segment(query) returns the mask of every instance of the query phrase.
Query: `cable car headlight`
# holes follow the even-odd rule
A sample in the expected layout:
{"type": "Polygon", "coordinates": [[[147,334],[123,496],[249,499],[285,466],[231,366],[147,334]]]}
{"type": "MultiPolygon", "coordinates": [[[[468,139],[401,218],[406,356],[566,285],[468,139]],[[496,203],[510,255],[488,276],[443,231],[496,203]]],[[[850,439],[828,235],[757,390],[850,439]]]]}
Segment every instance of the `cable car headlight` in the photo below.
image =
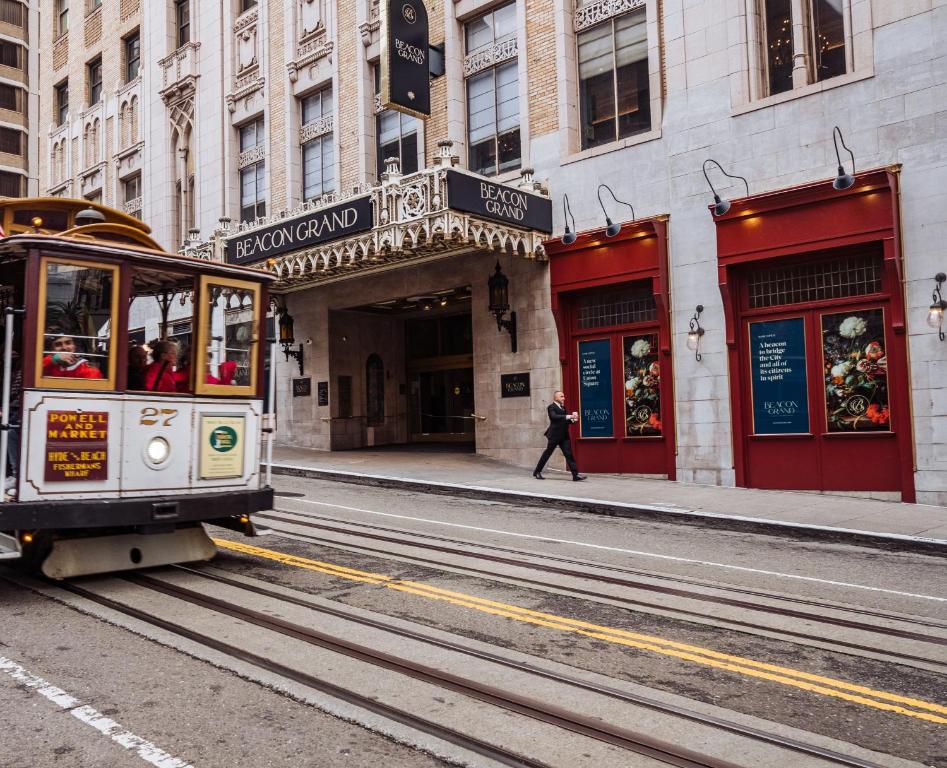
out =
{"type": "Polygon", "coordinates": [[[152,464],[159,465],[165,462],[168,458],[170,454],[170,445],[166,439],[162,437],[153,437],[146,447],[146,455],[148,459],[152,464]]]}

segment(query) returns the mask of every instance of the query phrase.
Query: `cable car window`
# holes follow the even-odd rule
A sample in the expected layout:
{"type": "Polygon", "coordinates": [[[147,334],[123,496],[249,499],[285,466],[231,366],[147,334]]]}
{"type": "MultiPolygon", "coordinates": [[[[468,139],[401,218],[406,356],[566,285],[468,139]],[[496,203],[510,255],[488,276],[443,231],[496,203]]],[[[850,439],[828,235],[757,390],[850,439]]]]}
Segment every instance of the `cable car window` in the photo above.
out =
{"type": "Polygon", "coordinates": [[[237,280],[203,277],[201,284],[201,302],[204,309],[198,340],[202,365],[196,391],[200,393],[253,395],[256,390],[257,339],[260,314],[260,290],[258,285],[237,280]]]}
{"type": "Polygon", "coordinates": [[[115,378],[114,334],[118,284],[118,268],[113,266],[45,259],[41,273],[41,304],[44,316],[40,320],[37,368],[43,385],[84,389],[114,389],[115,378]]]}
{"type": "Polygon", "coordinates": [[[165,270],[137,268],[132,275],[132,290],[129,311],[129,326],[138,330],[127,334],[128,353],[127,390],[156,392],[168,394],[193,392],[193,349],[191,329],[193,324],[195,282],[193,276],[172,273],[165,270]]]}

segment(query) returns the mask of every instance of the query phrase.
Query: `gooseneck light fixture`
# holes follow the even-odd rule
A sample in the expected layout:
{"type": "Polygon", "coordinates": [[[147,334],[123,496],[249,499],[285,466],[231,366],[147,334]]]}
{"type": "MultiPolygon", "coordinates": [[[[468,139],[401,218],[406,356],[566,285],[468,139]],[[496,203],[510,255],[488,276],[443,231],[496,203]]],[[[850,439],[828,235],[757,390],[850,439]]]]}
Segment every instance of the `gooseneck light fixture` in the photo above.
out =
{"type": "Polygon", "coordinates": [[[699,318],[704,309],[703,305],[698,304],[694,315],[689,322],[689,329],[687,341],[687,348],[695,353],[697,362],[701,361],[700,345],[702,336],[705,334],[705,329],[700,325],[699,318]]]}
{"type": "Polygon", "coordinates": [[[505,329],[511,334],[511,349],[512,353],[517,353],[517,334],[516,315],[515,311],[510,312],[509,320],[503,317],[510,308],[508,287],[510,281],[502,272],[499,261],[497,261],[494,274],[488,278],[489,303],[489,311],[495,315],[499,332],[505,329]]]}
{"type": "Polygon", "coordinates": [[[713,165],[717,167],[723,175],[729,178],[742,180],[746,188],[746,193],[749,197],[749,188],[747,180],[741,176],[730,174],[714,159],[707,159],[703,165],[703,173],[708,184],[714,196],[715,207],[714,208],[714,216],[721,216],[725,214],[729,211],[731,204],[729,200],[720,197],[709,178],[707,171],[708,165],[713,165]]]}
{"type": "Polygon", "coordinates": [[[848,148],[844,141],[840,128],[837,125],[833,130],[833,138],[838,164],[838,173],[836,178],[833,183],[833,188],[840,191],[848,189],[854,185],[855,181],[855,160],[853,152],[848,148]],[[841,159],[839,147],[840,142],[851,157],[852,163],[852,174],[848,174],[845,170],[841,159]]]}
{"type": "Polygon", "coordinates": [[[303,343],[299,344],[297,349],[292,349],[295,343],[294,334],[294,321],[288,310],[284,307],[278,323],[279,337],[279,341],[283,349],[287,363],[291,358],[296,360],[298,364],[300,377],[304,374],[304,364],[303,343]]]}
{"type": "Polygon", "coordinates": [[[632,221],[637,220],[633,206],[629,203],[618,199],[611,188],[607,184],[601,183],[598,188],[597,192],[598,200],[605,216],[606,220],[606,237],[613,237],[619,233],[621,229],[621,224],[614,223],[608,215],[601,197],[601,191],[603,188],[607,190],[615,202],[630,208],[632,213],[632,221]]]}
{"type": "Polygon", "coordinates": [[[561,242],[565,245],[570,245],[576,242],[577,236],[575,229],[575,220],[572,214],[571,209],[567,195],[563,194],[563,210],[565,225],[565,230],[561,242]],[[569,223],[570,217],[572,222],[572,228],[570,229],[569,223]]]}
{"type": "Polygon", "coordinates": [[[939,273],[935,276],[936,286],[932,295],[932,302],[927,319],[928,325],[938,331],[940,341],[945,341],[945,334],[943,328],[945,312],[947,309],[947,300],[944,299],[942,293],[942,285],[947,279],[947,274],[943,273],[939,273]]]}

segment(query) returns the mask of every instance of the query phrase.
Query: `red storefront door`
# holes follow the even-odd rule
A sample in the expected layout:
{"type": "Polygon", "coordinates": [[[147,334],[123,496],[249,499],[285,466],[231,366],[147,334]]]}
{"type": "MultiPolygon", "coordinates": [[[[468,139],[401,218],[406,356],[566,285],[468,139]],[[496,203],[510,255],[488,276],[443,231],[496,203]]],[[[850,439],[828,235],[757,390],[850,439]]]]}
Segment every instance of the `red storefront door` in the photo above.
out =
{"type": "Polygon", "coordinates": [[[897,221],[896,173],[886,171],[864,174],[853,189],[838,193],[828,182],[741,202],[718,222],[718,258],[728,326],[737,484],[761,488],[834,491],[899,492],[906,502],[914,499],[911,422],[897,221]]]}
{"type": "Polygon", "coordinates": [[[558,329],[563,386],[567,397],[567,409],[580,412],[573,445],[581,471],[662,475],[675,479],[674,416],[667,287],[666,219],[655,219],[626,225],[616,237],[607,239],[601,231],[582,234],[570,247],[555,241],[545,244],[551,257],[552,305],[558,329]]]}

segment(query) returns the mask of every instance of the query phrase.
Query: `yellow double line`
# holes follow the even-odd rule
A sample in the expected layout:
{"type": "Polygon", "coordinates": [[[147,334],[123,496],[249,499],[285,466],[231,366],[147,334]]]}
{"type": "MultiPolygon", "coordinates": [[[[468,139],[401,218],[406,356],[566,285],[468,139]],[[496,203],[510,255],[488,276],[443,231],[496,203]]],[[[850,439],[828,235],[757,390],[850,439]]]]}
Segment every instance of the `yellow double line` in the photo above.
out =
{"type": "Polygon", "coordinates": [[[644,634],[599,625],[533,610],[411,581],[393,579],[387,576],[260,548],[238,542],[214,539],[219,547],[244,554],[269,559],[286,565],[363,583],[368,583],[533,625],[569,632],[615,644],[647,651],[722,670],[797,688],[810,692],[938,724],[947,724],[947,707],[942,705],[784,667],[644,634]]]}

